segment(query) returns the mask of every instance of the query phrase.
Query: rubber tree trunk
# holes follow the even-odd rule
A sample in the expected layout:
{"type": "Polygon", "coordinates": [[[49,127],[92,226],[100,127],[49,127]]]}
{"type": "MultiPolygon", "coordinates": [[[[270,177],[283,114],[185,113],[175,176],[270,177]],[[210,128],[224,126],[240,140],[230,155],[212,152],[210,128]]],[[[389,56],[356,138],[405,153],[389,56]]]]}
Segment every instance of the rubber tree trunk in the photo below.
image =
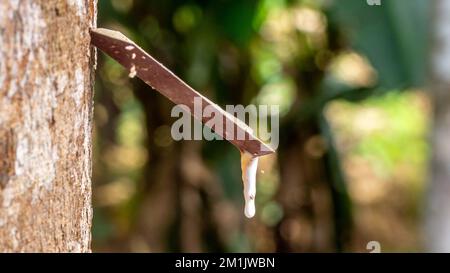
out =
{"type": "Polygon", "coordinates": [[[95,53],[90,46],[89,29],[96,23],[96,0],[1,0],[0,5],[0,252],[90,252],[90,233],[92,213],[91,200],[91,140],[93,101],[93,88],[95,53]]]}
{"type": "Polygon", "coordinates": [[[426,238],[425,243],[428,251],[433,252],[450,252],[450,17],[448,16],[450,12],[450,1],[446,0],[437,0],[432,2],[434,5],[433,46],[431,49],[431,91],[434,108],[434,121],[431,139],[433,145],[431,166],[430,170],[431,182],[427,198],[428,200],[428,207],[426,215],[426,238]]]}

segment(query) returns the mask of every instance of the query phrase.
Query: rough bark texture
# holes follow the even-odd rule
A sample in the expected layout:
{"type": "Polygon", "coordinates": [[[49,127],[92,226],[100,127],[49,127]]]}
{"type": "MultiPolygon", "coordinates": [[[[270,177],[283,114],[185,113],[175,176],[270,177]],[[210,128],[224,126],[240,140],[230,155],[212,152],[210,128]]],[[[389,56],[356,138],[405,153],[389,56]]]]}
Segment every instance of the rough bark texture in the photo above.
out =
{"type": "Polygon", "coordinates": [[[433,28],[434,32],[431,65],[432,69],[431,82],[431,90],[434,106],[434,124],[433,133],[431,139],[433,146],[431,168],[431,182],[428,197],[428,207],[426,221],[426,246],[428,251],[435,252],[450,252],[450,106],[450,17],[448,16],[450,12],[450,1],[446,0],[433,1],[435,5],[435,19],[433,28]]]}
{"type": "Polygon", "coordinates": [[[92,214],[91,201],[91,133],[92,128],[94,51],[90,46],[89,28],[96,24],[96,0],[1,0],[0,5],[0,252],[90,252],[90,231],[92,214]]]}

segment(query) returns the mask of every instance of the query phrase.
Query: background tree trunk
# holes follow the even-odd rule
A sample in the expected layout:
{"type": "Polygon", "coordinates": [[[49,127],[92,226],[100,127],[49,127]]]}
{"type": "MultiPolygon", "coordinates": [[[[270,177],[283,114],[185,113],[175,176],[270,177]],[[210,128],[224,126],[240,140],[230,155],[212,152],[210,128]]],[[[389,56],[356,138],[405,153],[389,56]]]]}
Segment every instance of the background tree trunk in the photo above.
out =
{"type": "Polygon", "coordinates": [[[95,54],[90,46],[89,29],[96,23],[96,0],[2,0],[0,4],[0,252],[90,252],[92,210],[91,205],[91,138],[93,101],[93,87],[95,54]]]}
{"type": "Polygon", "coordinates": [[[434,126],[431,137],[432,143],[431,180],[428,196],[428,207],[426,219],[426,246],[428,251],[435,252],[450,252],[450,140],[450,109],[449,105],[450,99],[450,18],[448,15],[450,11],[450,1],[444,0],[439,0],[434,2],[435,19],[433,28],[434,32],[431,64],[432,69],[431,76],[431,91],[434,108],[434,126]]]}

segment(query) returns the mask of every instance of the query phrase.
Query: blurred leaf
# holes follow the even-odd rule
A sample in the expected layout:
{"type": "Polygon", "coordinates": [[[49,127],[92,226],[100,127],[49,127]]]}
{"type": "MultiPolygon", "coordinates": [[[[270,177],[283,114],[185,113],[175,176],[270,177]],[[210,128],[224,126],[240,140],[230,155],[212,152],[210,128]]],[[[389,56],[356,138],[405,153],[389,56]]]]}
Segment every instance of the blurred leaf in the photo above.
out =
{"type": "Polygon", "coordinates": [[[335,2],[329,9],[329,19],[331,23],[337,24],[354,49],[366,55],[378,73],[380,87],[387,89],[416,86],[424,85],[426,61],[427,38],[427,29],[429,18],[429,8],[428,1],[412,0],[382,1],[382,6],[368,6],[366,1],[340,0],[335,2]]]}
{"type": "Polygon", "coordinates": [[[258,1],[254,0],[236,1],[223,0],[219,1],[214,1],[214,13],[218,26],[228,38],[240,46],[246,46],[252,36],[253,30],[253,21],[256,14],[258,1]]]}

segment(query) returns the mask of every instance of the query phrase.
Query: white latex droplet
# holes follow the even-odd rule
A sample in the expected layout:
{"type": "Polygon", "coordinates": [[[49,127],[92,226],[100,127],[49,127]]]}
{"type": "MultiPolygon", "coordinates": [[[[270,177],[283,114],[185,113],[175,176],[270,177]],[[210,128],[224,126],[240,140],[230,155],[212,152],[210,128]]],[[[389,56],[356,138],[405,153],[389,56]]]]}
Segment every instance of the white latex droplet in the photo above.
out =
{"type": "Polygon", "coordinates": [[[252,218],[255,214],[255,209],[256,187],[256,177],[258,161],[258,157],[254,157],[254,156],[247,152],[241,152],[241,163],[243,186],[243,191],[245,202],[245,206],[244,213],[247,218],[252,218]]]}
{"type": "Polygon", "coordinates": [[[137,74],[135,65],[131,65],[133,66],[130,68],[129,76],[130,78],[134,78],[136,75],[137,74]]]}

